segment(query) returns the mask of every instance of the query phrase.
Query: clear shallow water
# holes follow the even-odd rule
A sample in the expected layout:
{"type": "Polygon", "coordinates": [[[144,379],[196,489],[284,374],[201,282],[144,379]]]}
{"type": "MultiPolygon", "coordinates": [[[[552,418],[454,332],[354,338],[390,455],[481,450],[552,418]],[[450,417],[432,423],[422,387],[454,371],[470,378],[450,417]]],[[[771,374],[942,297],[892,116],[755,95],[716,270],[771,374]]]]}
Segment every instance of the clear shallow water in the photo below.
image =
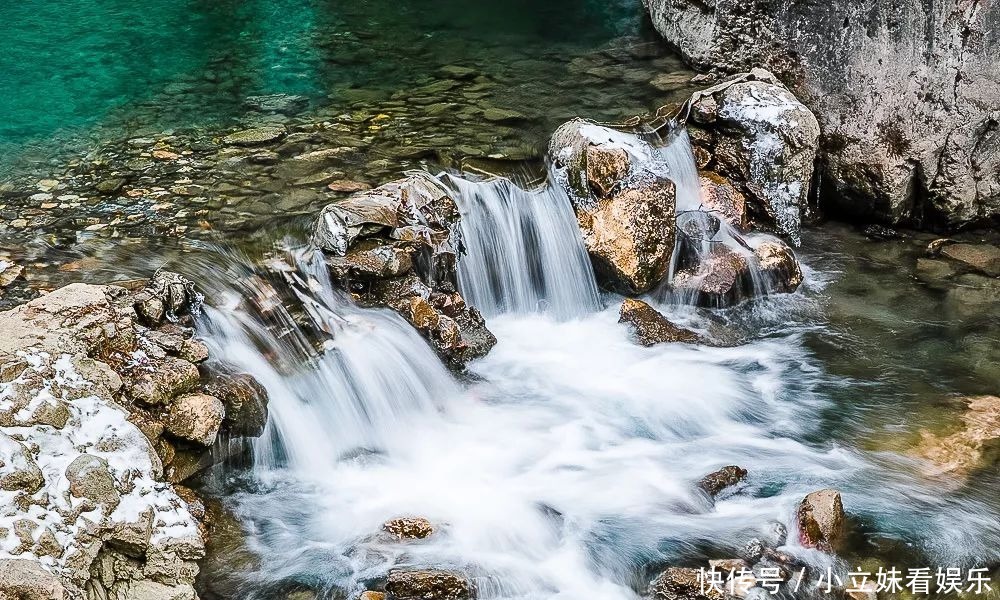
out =
{"type": "Polygon", "coordinates": [[[521,0],[499,4],[456,0],[417,2],[301,0],[223,0],[215,2],[153,0],[139,4],[125,1],[46,2],[31,0],[4,4],[0,11],[6,29],[0,45],[5,64],[0,73],[0,173],[26,163],[58,161],[96,140],[196,126],[226,124],[247,116],[245,101],[248,96],[279,93],[304,95],[314,106],[345,105],[357,99],[386,99],[396,90],[428,84],[443,65],[462,64],[509,78],[513,89],[537,77],[570,80],[565,63],[617,37],[640,33],[642,8],[637,0],[532,3],[521,0]]]}

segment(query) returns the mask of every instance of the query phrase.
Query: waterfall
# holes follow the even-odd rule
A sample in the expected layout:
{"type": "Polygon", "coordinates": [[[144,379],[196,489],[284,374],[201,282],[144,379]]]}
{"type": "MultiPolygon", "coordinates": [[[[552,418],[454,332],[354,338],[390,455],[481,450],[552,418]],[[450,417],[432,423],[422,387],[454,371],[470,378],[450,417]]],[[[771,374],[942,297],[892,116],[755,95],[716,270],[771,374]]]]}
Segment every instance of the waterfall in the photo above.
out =
{"type": "Polygon", "coordinates": [[[758,259],[754,251],[755,245],[771,237],[763,234],[744,235],[715,209],[704,204],[701,194],[701,184],[693,149],[686,127],[673,123],[665,141],[660,139],[656,146],[659,159],[676,188],[677,233],[667,278],[657,291],[657,296],[667,303],[689,305],[706,303],[704,296],[696,287],[674,287],[676,273],[685,270],[692,275],[687,281],[699,281],[712,276],[713,262],[734,260],[744,262],[746,266],[740,274],[734,297],[725,300],[713,299],[708,304],[721,308],[745,299],[766,296],[769,292],[768,281],[761,271],[758,259]]]}
{"type": "Polygon", "coordinates": [[[551,183],[537,190],[526,190],[503,178],[476,182],[452,176],[443,176],[441,181],[452,190],[461,213],[461,236],[465,251],[458,264],[458,283],[465,300],[489,317],[504,313],[524,313],[543,312],[561,319],[578,317],[596,310],[600,303],[594,274],[582,240],[570,200],[560,186],[551,183]]]}
{"type": "Polygon", "coordinates": [[[357,452],[376,451],[414,415],[433,413],[439,404],[455,394],[458,387],[432,350],[410,325],[392,311],[360,309],[343,292],[334,288],[320,253],[311,254],[297,253],[273,265],[284,279],[273,285],[260,276],[244,274],[237,287],[224,296],[221,308],[208,308],[202,325],[213,355],[225,357],[227,363],[255,376],[268,391],[270,417],[262,437],[255,443],[255,464],[262,469],[285,467],[305,473],[323,474],[340,458],[357,452]],[[303,314],[293,316],[283,296],[291,296],[303,314]]]}
{"type": "Polygon", "coordinates": [[[667,169],[668,177],[674,182],[676,190],[676,206],[678,212],[685,211],[698,210],[702,205],[700,195],[700,183],[695,159],[687,130],[683,127],[679,127],[670,133],[667,143],[658,145],[658,151],[659,157],[667,169]]]}
{"type": "MultiPolygon", "coordinates": [[[[793,307],[811,301],[800,295],[783,295],[788,311],[768,315],[783,333],[725,349],[668,343],[646,348],[632,342],[615,305],[576,319],[558,320],[544,314],[502,314],[489,322],[501,342],[489,355],[469,366],[471,376],[458,383],[422,339],[393,312],[361,309],[331,284],[321,255],[291,252],[262,269],[243,264],[222,269],[214,256],[195,278],[219,289],[206,290],[213,305],[197,322],[213,356],[255,376],[270,394],[269,420],[263,437],[256,442],[256,464],[248,474],[224,473],[221,494],[245,529],[247,546],[259,563],[247,573],[243,556],[209,556],[232,576],[232,597],[263,600],[307,588],[319,598],[354,598],[374,587],[393,569],[444,569],[469,576],[483,600],[586,598],[597,600],[637,600],[635,588],[649,565],[678,564],[690,557],[691,548],[717,548],[726,553],[756,537],[779,543],[781,526],[794,528],[795,507],[805,494],[822,486],[843,489],[860,515],[902,510],[899,520],[919,519],[933,541],[983,512],[966,511],[966,505],[929,511],[947,525],[933,528],[913,494],[930,497],[898,468],[880,471],[880,493],[870,496],[871,466],[859,453],[803,442],[815,436],[830,405],[821,391],[832,385],[805,344],[804,333],[814,326],[793,307]],[[712,502],[695,488],[699,477],[729,463],[743,466],[753,474],[740,494],[712,502]],[[381,533],[385,521],[404,516],[426,517],[436,529],[428,539],[403,543],[381,533]]],[[[810,562],[792,536],[782,551],[810,562]]]]}

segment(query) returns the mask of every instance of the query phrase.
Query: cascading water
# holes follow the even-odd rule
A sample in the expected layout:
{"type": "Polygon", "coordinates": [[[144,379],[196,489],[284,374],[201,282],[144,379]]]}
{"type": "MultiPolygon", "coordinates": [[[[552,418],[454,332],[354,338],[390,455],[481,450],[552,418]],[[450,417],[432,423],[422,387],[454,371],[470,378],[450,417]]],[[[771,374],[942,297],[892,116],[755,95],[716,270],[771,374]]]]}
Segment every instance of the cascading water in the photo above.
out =
{"type": "Polygon", "coordinates": [[[208,312],[202,324],[214,354],[255,375],[269,390],[271,415],[250,482],[228,489],[227,503],[242,522],[259,563],[247,572],[233,571],[229,596],[272,599],[306,587],[322,598],[355,597],[363,589],[376,587],[390,569],[444,568],[469,575],[481,599],[560,598],[636,600],[650,565],[697,559],[708,548],[713,556],[731,555],[752,536],[776,541],[776,523],[792,531],[782,550],[816,565],[830,559],[799,547],[793,523],[796,505],[805,494],[821,487],[838,487],[855,516],[877,515],[883,528],[909,528],[918,520],[927,539],[944,544],[942,561],[989,554],[988,540],[953,539],[961,523],[982,530],[974,507],[944,504],[930,487],[914,485],[913,464],[882,457],[879,465],[835,444],[817,445],[801,441],[817,435],[829,405],[820,390],[843,382],[824,375],[804,346],[804,334],[815,329],[811,301],[801,295],[782,295],[781,336],[731,348],[708,348],[675,343],[646,348],[635,345],[617,319],[617,306],[565,321],[552,314],[502,314],[489,322],[501,342],[487,357],[471,365],[472,381],[459,386],[426,344],[394,314],[357,308],[327,280],[322,260],[297,255],[277,268],[283,279],[267,286],[259,276],[231,289],[229,301],[208,312]],[[740,464],[752,474],[740,493],[710,501],[694,487],[698,477],[727,464],[740,464]],[[399,516],[423,516],[435,524],[435,534],[424,540],[404,543],[378,534],[383,523],[399,516]],[[302,311],[289,310],[279,299],[291,296],[302,311]],[[869,493],[872,477],[880,481],[878,494],[869,493]]]}
{"type": "Polygon", "coordinates": [[[282,303],[275,289],[260,277],[244,276],[238,293],[229,294],[224,307],[208,308],[204,327],[213,353],[239,369],[253,374],[269,392],[271,418],[255,449],[256,465],[263,468],[285,467],[304,474],[320,476],[347,453],[376,450],[415,414],[430,413],[457,393],[457,387],[438,358],[407,322],[391,311],[358,309],[340,290],[334,289],[320,253],[298,253],[276,265],[308,317],[311,330],[325,337],[314,344],[282,303]],[[239,309],[247,300],[255,307],[252,312],[239,309]],[[276,357],[287,372],[280,372],[273,364],[276,357]]]}
{"type": "Polygon", "coordinates": [[[769,291],[769,282],[762,273],[754,248],[762,242],[773,238],[763,234],[745,235],[714,209],[705,206],[701,197],[701,185],[691,142],[686,127],[672,123],[666,140],[656,144],[657,154],[665,169],[666,175],[674,182],[676,189],[677,237],[667,278],[655,295],[663,301],[673,304],[690,305],[704,303],[704,294],[698,291],[698,280],[711,276],[714,262],[730,261],[732,256],[746,265],[739,284],[740,292],[730,299],[721,302],[718,307],[744,299],[765,296],[769,291]],[[675,286],[675,276],[682,270],[687,270],[685,286],[675,286]]]}
{"type": "Polygon", "coordinates": [[[503,178],[477,182],[453,176],[442,176],[442,180],[453,192],[462,216],[460,227],[465,251],[458,264],[458,285],[465,299],[489,317],[504,313],[546,312],[560,319],[578,317],[594,311],[599,305],[598,291],[592,268],[582,241],[570,200],[560,186],[549,184],[537,190],[528,191],[503,178]]]}

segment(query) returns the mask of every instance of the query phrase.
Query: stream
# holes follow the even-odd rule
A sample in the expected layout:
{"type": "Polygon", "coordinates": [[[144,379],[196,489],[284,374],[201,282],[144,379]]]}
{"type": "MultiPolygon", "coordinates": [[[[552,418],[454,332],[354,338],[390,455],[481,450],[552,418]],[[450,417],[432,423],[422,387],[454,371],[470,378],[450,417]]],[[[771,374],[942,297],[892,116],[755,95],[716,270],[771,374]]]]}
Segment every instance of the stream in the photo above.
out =
{"type": "MultiPolygon", "coordinates": [[[[756,537],[816,572],[829,568],[843,576],[861,566],[995,568],[1000,560],[1000,475],[987,468],[958,483],[931,476],[914,452],[928,432],[944,436],[961,428],[965,397],[996,394],[1000,375],[1000,315],[996,290],[936,283],[920,273],[918,261],[936,235],[906,231],[890,240],[873,240],[847,224],[804,226],[798,255],[805,279],[796,293],[768,295],[757,278],[753,297],[729,308],[698,309],[691,297],[655,289],[642,300],[711,343],[640,346],[618,316],[624,298],[599,287],[569,198],[543,161],[546,141],[556,126],[577,115],[602,123],[641,114],[688,96],[693,72],[650,32],[638,0],[485,3],[291,0],[106,2],[80,2],[68,8],[30,0],[0,7],[0,18],[14,24],[0,46],[10,65],[0,84],[0,260],[27,265],[26,274],[0,303],[1,310],[69,282],[127,282],[166,267],[195,281],[208,300],[196,323],[214,363],[252,374],[269,393],[269,420],[261,438],[217,441],[219,463],[187,484],[206,497],[215,522],[197,588],[202,600],[356,599],[362,591],[379,589],[392,568],[435,568],[465,574],[481,600],[636,600],[664,566],[702,566],[710,559],[734,557],[756,537]],[[499,343],[462,372],[449,371],[424,338],[393,310],[362,308],[332,281],[324,257],[307,242],[318,208],[413,170],[434,174],[461,212],[457,291],[482,314],[499,343]],[[840,491],[850,520],[847,547],[837,556],[802,547],[795,511],[806,494],[826,487],[840,491]],[[282,128],[281,141],[248,157],[219,140],[235,131],[263,126],[282,128]],[[713,499],[696,487],[700,478],[729,464],[747,469],[747,480],[713,499]],[[435,534],[402,543],[381,533],[384,522],[401,517],[427,518],[435,534]],[[308,172],[295,160],[333,147],[336,157],[308,172]],[[247,98],[272,95],[294,107],[259,111],[247,98]]],[[[699,211],[699,179],[686,132],[657,151],[675,183],[678,215],[699,211]]],[[[758,239],[723,222],[715,241],[746,257],[758,239]]],[[[685,250],[705,257],[714,232],[685,250]]],[[[685,259],[678,243],[667,282],[685,259]]],[[[813,587],[786,598],[825,598],[813,587]]],[[[978,233],[961,233],[958,240],[983,241],[978,233]]]]}
{"type": "MultiPolygon", "coordinates": [[[[245,552],[212,556],[202,582],[219,597],[271,598],[305,589],[324,597],[351,597],[378,584],[392,568],[441,568],[469,574],[479,598],[634,598],[658,564],[698,564],[700,559],[736,554],[752,538],[762,538],[817,569],[833,567],[843,574],[875,556],[901,566],[990,564],[998,559],[997,502],[988,482],[957,495],[941,494],[940,482],[927,477],[900,442],[921,427],[919,408],[944,402],[949,391],[906,387],[907,373],[925,366],[886,356],[874,378],[867,372],[867,347],[880,343],[886,317],[917,356],[925,354],[917,330],[934,325],[883,314],[868,301],[891,284],[903,296],[906,280],[886,281],[877,269],[871,280],[845,274],[848,261],[865,255],[831,249],[853,237],[843,230],[810,232],[804,288],[795,294],[762,297],[726,310],[706,312],[684,304],[655,304],[669,318],[713,338],[738,333],[743,343],[724,348],[670,343],[643,349],[618,322],[619,296],[598,293],[577,231],[566,218],[569,199],[547,187],[528,193],[509,181],[474,182],[447,175],[461,207],[468,254],[460,263],[460,291],[480,305],[500,343],[458,380],[441,366],[428,345],[391,312],[359,309],[330,283],[320,256],[289,250],[279,268],[309,313],[309,326],[288,315],[263,319],[241,299],[275,297],[273,288],[232,290],[229,304],[207,311],[202,324],[215,354],[258,377],[271,394],[271,418],[249,468],[219,468],[203,481],[246,528],[245,552]],[[851,549],[839,560],[798,545],[794,512],[805,493],[825,487],[840,489],[852,518],[851,549]],[[731,463],[751,472],[746,483],[712,502],[693,486],[701,476],[731,463]],[[431,538],[404,544],[377,534],[383,522],[404,516],[427,518],[437,529],[431,538]],[[328,333],[319,356],[302,352],[311,329],[328,333]]],[[[939,365],[930,386],[951,384],[977,392],[971,372],[939,365]]],[[[929,298],[912,299],[895,310],[907,314],[929,308],[929,298]]]]}

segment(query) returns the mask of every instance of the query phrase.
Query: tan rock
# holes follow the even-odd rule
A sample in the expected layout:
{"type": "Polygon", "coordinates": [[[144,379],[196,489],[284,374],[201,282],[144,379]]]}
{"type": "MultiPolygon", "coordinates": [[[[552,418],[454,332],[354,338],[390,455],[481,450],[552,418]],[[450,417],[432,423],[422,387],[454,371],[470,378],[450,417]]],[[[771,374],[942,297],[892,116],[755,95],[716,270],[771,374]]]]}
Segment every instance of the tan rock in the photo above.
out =
{"type": "Polygon", "coordinates": [[[672,283],[673,289],[677,292],[690,295],[692,302],[701,306],[714,307],[730,306],[742,300],[746,295],[749,282],[749,264],[744,256],[725,246],[715,245],[708,257],[695,267],[683,269],[675,274],[672,283]]]}
{"type": "Polygon", "coordinates": [[[392,570],[389,574],[385,588],[387,600],[409,600],[413,599],[432,600],[468,600],[472,595],[472,586],[465,577],[451,572],[435,570],[392,570]]]}
{"type": "Polygon", "coordinates": [[[675,325],[660,313],[643,301],[627,297],[623,302],[620,312],[619,322],[630,324],[638,342],[644,346],[650,346],[660,343],[678,342],[689,343],[697,343],[701,339],[699,335],[692,331],[675,325]]]}
{"type": "Polygon", "coordinates": [[[704,209],[715,213],[738,230],[745,232],[749,230],[749,221],[745,196],[726,179],[711,171],[704,171],[699,178],[700,184],[700,199],[704,209]]]}
{"type": "Polygon", "coordinates": [[[599,276],[613,288],[624,293],[637,294],[645,292],[656,286],[667,274],[674,241],[674,200],[675,187],[668,179],[637,184],[621,191],[609,199],[601,201],[592,212],[577,211],[583,235],[583,239],[599,276]]]}
{"type": "Polygon", "coordinates": [[[431,330],[436,328],[440,322],[441,316],[427,300],[419,296],[414,296],[409,299],[409,318],[412,324],[419,329],[431,330]]]}
{"type": "Polygon", "coordinates": [[[44,478],[42,473],[28,449],[23,444],[0,431],[0,490],[9,491],[21,491],[32,494],[38,491],[44,483],[44,478]]]}
{"type": "Polygon", "coordinates": [[[978,244],[957,243],[944,245],[939,252],[942,256],[958,262],[967,267],[993,277],[1000,277],[1000,247],[987,244],[978,244]]]}
{"type": "Polygon", "coordinates": [[[10,285],[16,280],[24,274],[24,267],[4,260],[0,260],[0,288],[8,287],[10,285]]]}
{"type": "Polygon", "coordinates": [[[707,583],[703,585],[700,569],[673,567],[668,567],[650,584],[648,596],[654,600],[723,600],[726,596],[714,589],[710,589],[707,583]]]}
{"type": "Polygon", "coordinates": [[[736,485],[745,480],[748,474],[747,470],[735,465],[730,465],[720,469],[703,477],[697,486],[713,497],[717,495],[728,487],[736,485]]]}
{"type": "Polygon", "coordinates": [[[585,245],[602,284],[627,294],[639,294],[652,289],[667,273],[674,243],[675,207],[675,186],[653,158],[655,152],[651,146],[634,135],[595,125],[578,119],[563,124],[553,135],[549,144],[549,155],[555,165],[558,181],[569,195],[576,213],[585,245]]]}
{"type": "Polygon", "coordinates": [[[66,592],[58,577],[48,571],[37,561],[21,559],[0,559],[0,598],[9,598],[13,600],[62,600],[67,597],[66,592]]]}
{"type": "Polygon", "coordinates": [[[223,404],[219,399],[207,394],[195,393],[183,395],[175,399],[171,404],[164,422],[165,431],[174,437],[205,446],[211,446],[215,440],[225,415],[225,409],[223,404]]]}
{"type": "Polygon", "coordinates": [[[175,396],[193,389],[197,384],[200,378],[198,368],[190,362],[176,357],[166,356],[160,360],[151,362],[151,371],[142,369],[132,377],[128,383],[128,389],[132,398],[147,405],[161,405],[166,404],[175,396]]]}
{"type": "Polygon", "coordinates": [[[931,476],[947,475],[957,477],[966,477],[981,468],[988,466],[986,462],[991,446],[1000,440],[1000,396],[979,396],[966,399],[967,409],[962,416],[962,428],[953,434],[945,436],[934,435],[929,432],[922,432],[922,439],[913,454],[927,462],[927,474],[931,476]]]}
{"type": "Polygon", "coordinates": [[[252,375],[244,373],[231,374],[222,373],[213,375],[211,379],[204,387],[205,392],[220,399],[225,407],[224,427],[231,435],[247,437],[257,437],[263,434],[268,419],[268,392],[252,375]]]}
{"type": "Polygon", "coordinates": [[[82,454],[70,463],[66,470],[65,475],[70,484],[70,492],[74,497],[86,499],[97,505],[103,505],[108,513],[120,503],[120,494],[117,488],[117,484],[106,460],[92,455],[82,454]]]}
{"type": "Polygon", "coordinates": [[[811,493],[805,497],[799,506],[797,515],[801,542],[805,547],[818,549],[828,552],[835,552],[841,547],[845,537],[846,516],[843,506],[840,493],[831,489],[826,489],[811,493]]]}
{"type": "Polygon", "coordinates": [[[331,191],[341,193],[355,193],[371,189],[371,186],[366,183],[356,181],[344,180],[339,180],[327,184],[327,188],[331,191]]]}
{"type": "Polygon", "coordinates": [[[754,251],[761,274],[764,277],[768,292],[791,293],[795,291],[803,281],[803,275],[799,264],[792,249],[781,240],[774,238],[758,244],[754,251]]]}
{"type": "Polygon", "coordinates": [[[878,584],[874,581],[867,581],[856,586],[851,587],[845,590],[845,597],[851,600],[878,600],[878,584]]]}
{"type": "Polygon", "coordinates": [[[399,539],[423,539],[431,535],[435,531],[429,520],[421,517],[403,517],[387,521],[383,526],[383,530],[388,533],[399,539]]]}
{"type": "Polygon", "coordinates": [[[617,185],[629,175],[631,164],[628,153],[623,149],[589,145],[586,151],[586,173],[588,182],[596,194],[602,197],[609,196],[617,185]]]}

